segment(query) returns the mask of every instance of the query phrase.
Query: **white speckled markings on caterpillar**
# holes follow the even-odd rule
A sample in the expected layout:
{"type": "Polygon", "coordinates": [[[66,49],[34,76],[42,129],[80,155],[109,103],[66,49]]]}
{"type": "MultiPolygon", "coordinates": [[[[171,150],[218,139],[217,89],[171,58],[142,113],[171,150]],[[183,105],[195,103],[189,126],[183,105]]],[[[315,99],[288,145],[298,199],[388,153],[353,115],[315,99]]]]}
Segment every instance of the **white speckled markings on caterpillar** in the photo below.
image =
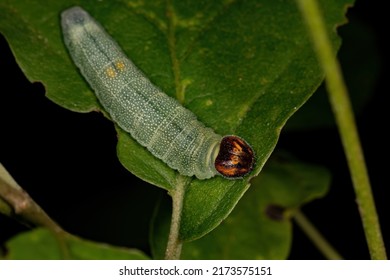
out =
{"type": "Polygon", "coordinates": [[[198,179],[206,179],[218,174],[228,178],[240,178],[252,170],[255,161],[255,157],[252,149],[244,140],[236,136],[227,136],[223,137],[217,134],[210,128],[205,127],[192,112],[185,108],[174,99],[168,96],[150,82],[143,74],[123,53],[118,45],[92,17],[80,7],[74,7],[62,12],[62,26],[65,43],[74,62],[95,92],[101,104],[115,122],[155,156],[184,175],[191,176],[195,175],[198,179]]]}

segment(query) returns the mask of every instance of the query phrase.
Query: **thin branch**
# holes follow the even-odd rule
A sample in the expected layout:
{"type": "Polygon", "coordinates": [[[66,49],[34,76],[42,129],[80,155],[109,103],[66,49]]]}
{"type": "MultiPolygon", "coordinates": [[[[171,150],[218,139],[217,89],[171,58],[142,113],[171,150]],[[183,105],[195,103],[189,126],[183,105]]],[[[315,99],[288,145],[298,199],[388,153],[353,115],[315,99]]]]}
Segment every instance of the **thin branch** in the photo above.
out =
{"type": "Polygon", "coordinates": [[[318,230],[307,218],[301,211],[297,210],[294,214],[293,218],[302,230],[308,237],[317,248],[327,259],[334,260],[339,260],[343,259],[342,257],[334,248],[324,237],[318,230]]]}
{"type": "Polygon", "coordinates": [[[189,179],[183,176],[178,176],[177,185],[176,183],[175,189],[171,193],[173,205],[172,203],[172,214],[170,230],[168,240],[167,246],[165,254],[165,259],[180,259],[181,251],[182,247],[182,243],[179,238],[179,232],[180,228],[182,211],[183,207],[183,202],[185,193],[185,189],[188,184],[189,179]]]}
{"type": "Polygon", "coordinates": [[[370,253],[372,259],[387,259],[386,252],[381,232],[378,218],[363,154],[352,109],[345,84],[343,80],[342,74],[331,45],[317,1],[313,0],[297,0],[311,36],[318,59],[325,73],[329,98],[339,131],[346,156],[350,171],[364,230],[370,253]]]}
{"type": "MultiPolygon", "coordinates": [[[[8,205],[11,211],[8,211],[8,216],[16,215],[27,222],[35,225],[44,227],[52,231],[59,244],[64,259],[69,259],[69,253],[64,239],[67,234],[55,221],[51,219],[43,209],[20,187],[3,166],[0,162],[0,198],[3,202],[2,205],[8,205]]],[[[6,215],[7,212],[1,212],[6,215]]]]}

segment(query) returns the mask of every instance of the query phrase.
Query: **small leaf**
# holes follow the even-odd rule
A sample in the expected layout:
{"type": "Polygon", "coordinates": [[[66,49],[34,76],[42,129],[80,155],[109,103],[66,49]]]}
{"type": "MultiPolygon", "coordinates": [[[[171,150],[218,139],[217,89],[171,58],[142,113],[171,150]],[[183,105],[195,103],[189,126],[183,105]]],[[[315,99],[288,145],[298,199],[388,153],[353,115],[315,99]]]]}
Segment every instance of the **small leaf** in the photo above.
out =
{"type": "MultiPolygon", "coordinates": [[[[54,260],[63,259],[64,255],[56,239],[51,232],[45,229],[40,228],[20,234],[8,241],[6,245],[8,252],[7,259],[49,260],[54,260]]],[[[83,240],[77,237],[70,235],[64,238],[65,244],[69,252],[69,259],[91,260],[89,259],[106,260],[122,259],[126,260],[139,259],[144,260],[149,258],[145,254],[137,250],[133,249],[120,248],[110,245],[83,240]]]]}
{"type": "Polygon", "coordinates": [[[229,217],[217,228],[209,234],[198,240],[183,244],[182,259],[284,259],[288,257],[292,240],[292,227],[290,219],[291,212],[314,199],[324,196],[328,189],[330,182],[330,174],[323,168],[280,158],[275,159],[268,162],[263,171],[254,181],[252,187],[240,201],[229,217]]]}

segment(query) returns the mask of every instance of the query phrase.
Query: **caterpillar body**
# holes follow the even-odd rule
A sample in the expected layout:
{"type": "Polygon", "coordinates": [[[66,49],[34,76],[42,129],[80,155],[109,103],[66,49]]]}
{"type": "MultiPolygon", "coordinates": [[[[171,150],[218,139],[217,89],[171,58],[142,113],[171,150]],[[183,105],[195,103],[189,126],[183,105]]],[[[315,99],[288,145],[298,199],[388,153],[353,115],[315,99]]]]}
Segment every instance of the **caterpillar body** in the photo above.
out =
{"type": "Polygon", "coordinates": [[[62,12],[61,21],[65,44],[75,64],[94,91],[99,101],[115,122],[138,142],[149,150],[152,154],[183,175],[190,176],[194,175],[200,179],[210,178],[218,174],[228,178],[241,178],[252,170],[255,160],[253,149],[243,139],[236,136],[220,136],[197,120],[196,116],[177,101],[164,93],[147,79],[144,75],[124,54],[118,45],[106,32],[101,25],[92,18],[86,11],[79,7],[73,7],[62,12]]]}

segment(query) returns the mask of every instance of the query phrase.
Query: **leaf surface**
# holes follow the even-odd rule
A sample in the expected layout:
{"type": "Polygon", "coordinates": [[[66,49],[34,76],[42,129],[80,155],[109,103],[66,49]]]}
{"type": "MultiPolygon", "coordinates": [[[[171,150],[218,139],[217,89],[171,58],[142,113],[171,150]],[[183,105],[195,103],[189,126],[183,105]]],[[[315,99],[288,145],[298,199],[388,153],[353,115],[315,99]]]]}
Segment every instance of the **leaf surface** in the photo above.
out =
{"type": "MultiPolygon", "coordinates": [[[[232,212],[217,228],[205,236],[197,240],[184,243],[181,258],[186,259],[286,259],[290,251],[292,240],[292,223],[291,218],[295,211],[310,201],[322,197],[327,193],[330,183],[330,173],[324,168],[303,163],[284,155],[278,155],[271,158],[267,163],[260,175],[254,179],[251,187],[232,212]]],[[[158,215],[154,218],[151,243],[154,258],[161,259],[164,255],[164,246],[169,225],[169,205],[163,201],[159,208],[158,215]]]]}
{"type": "MultiPolygon", "coordinates": [[[[199,120],[222,135],[236,134],[247,140],[255,150],[257,158],[256,167],[250,175],[241,180],[230,181],[220,177],[201,181],[194,178],[186,187],[180,234],[181,240],[193,240],[209,232],[225,219],[249,187],[251,178],[258,174],[275,147],[281,129],[289,118],[311,95],[321,83],[323,76],[315,57],[306,30],[294,1],[274,0],[228,1],[89,1],[85,0],[78,3],[100,22],[147,77],[169,95],[180,100],[184,106],[194,112],[199,120]]],[[[94,95],[71,61],[62,40],[59,18],[61,11],[73,5],[70,1],[51,1],[43,6],[40,1],[7,1],[0,2],[0,29],[9,43],[20,66],[30,81],[39,81],[44,84],[48,98],[63,107],[79,112],[102,110],[94,95]]],[[[127,169],[144,180],[169,191],[175,188],[179,175],[158,159],[154,157],[127,134],[118,128],[118,158],[127,169]]],[[[321,1],[327,26],[336,49],[340,43],[334,28],[345,21],[345,9],[350,0],[321,1]]]]}
{"type": "Polygon", "coordinates": [[[88,241],[74,236],[68,236],[63,239],[64,247],[62,247],[58,241],[51,232],[42,228],[40,228],[17,235],[6,243],[7,251],[8,249],[7,259],[32,260],[56,260],[65,258],[83,260],[114,260],[139,259],[144,260],[149,258],[145,254],[138,250],[117,247],[106,244],[88,241]],[[65,247],[69,255],[65,256],[63,249],[65,247]]]}

